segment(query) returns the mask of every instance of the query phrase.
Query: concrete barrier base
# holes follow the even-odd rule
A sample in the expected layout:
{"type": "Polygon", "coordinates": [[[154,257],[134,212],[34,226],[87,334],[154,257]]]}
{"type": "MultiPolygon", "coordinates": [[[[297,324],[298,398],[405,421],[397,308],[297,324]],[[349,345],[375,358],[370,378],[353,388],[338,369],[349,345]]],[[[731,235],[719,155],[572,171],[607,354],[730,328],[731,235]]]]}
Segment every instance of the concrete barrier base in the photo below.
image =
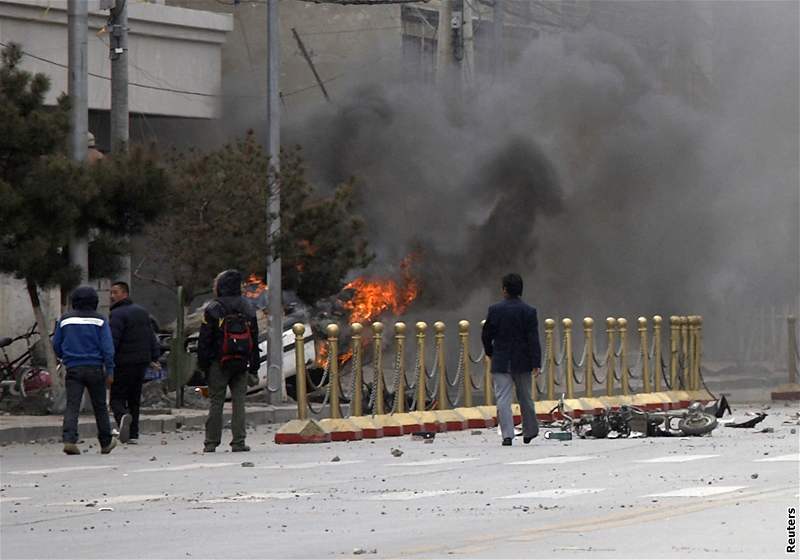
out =
{"type": "Polygon", "coordinates": [[[348,419],[362,431],[363,437],[369,439],[384,437],[383,427],[375,423],[371,417],[367,416],[352,416],[348,419]]]}
{"type": "Polygon", "coordinates": [[[788,383],[776,388],[777,389],[771,393],[771,398],[773,401],[780,400],[800,400],[800,384],[794,383],[788,383]]]}
{"type": "Polygon", "coordinates": [[[329,418],[318,421],[324,429],[330,433],[331,437],[331,441],[355,441],[363,439],[363,432],[358,426],[349,419],[341,418],[329,418]]]}
{"type": "Polygon", "coordinates": [[[466,420],[467,424],[467,428],[473,429],[480,428],[493,428],[496,424],[494,418],[479,407],[460,407],[453,410],[456,412],[466,420]]]}
{"type": "Polygon", "coordinates": [[[291,420],[285,424],[276,432],[274,440],[276,444],[324,443],[331,441],[331,434],[320,423],[313,419],[301,420],[291,420]]]}
{"type": "Polygon", "coordinates": [[[465,417],[455,410],[447,409],[449,410],[439,410],[435,411],[439,421],[444,423],[447,431],[458,431],[466,429],[468,425],[468,423],[465,417]]]}
{"type": "Polygon", "coordinates": [[[370,418],[375,426],[380,427],[384,437],[391,437],[402,436],[404,433],[403,425],[392,415],[375,415],[370,418]]]}
{"type": "Polygon", "coordinates": [[[401,425],[403,434],[407,434],[424,430],[423,426],[417,418],[409,413],[392,413],[390,416],[401,425]]]}
{"type": "Polygon", "coordinates": [[[447,424],[437,415],[435,411],[413,411],[408,413],[411,416],[417,420],[422,427],[422,431],[437,432],[447,432],[447,424]]]}

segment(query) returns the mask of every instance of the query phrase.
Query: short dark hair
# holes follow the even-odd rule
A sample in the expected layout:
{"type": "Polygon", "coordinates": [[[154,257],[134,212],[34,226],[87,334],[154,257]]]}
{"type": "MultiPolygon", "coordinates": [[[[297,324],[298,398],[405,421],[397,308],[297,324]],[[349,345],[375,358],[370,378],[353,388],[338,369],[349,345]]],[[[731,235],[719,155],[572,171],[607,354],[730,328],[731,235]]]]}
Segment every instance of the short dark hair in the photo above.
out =
{"type": "Polygon", "coordinates": [[[112,283],[112,287],[114,286],[118,286],[122,288],[125,292],[129,294],[130,290],[129,286],[126,282],[122,281],[116,281],[112,283]]]}
{"type": "Polygon", "coordinates": [[[511,297],[520,297],[523,291],[523,281],[520,275],[515,273],[509,273],[502,278],[502,286],[511,297]]]}

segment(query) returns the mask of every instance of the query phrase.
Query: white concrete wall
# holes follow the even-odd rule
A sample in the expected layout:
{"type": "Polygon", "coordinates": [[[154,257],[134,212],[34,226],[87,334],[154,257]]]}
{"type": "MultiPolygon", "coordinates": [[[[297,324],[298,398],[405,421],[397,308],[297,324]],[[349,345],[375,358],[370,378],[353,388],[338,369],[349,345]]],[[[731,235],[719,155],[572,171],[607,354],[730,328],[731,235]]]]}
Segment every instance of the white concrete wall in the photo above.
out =
{"type": "MultiPolygon", "coordinates": [[[[182,117],[213,118],[219,114],[219,95],[221,80],[221,49],[227,33],[233,29],[233,18],[229,15],[156,4],[129,1],[129,80],[131,84],[129,98],[131,112],[182,117]]],[[[67,91],[67,0],[0,0],[0,42],[19,42],[27,53],[53,62],[24,57],[22,66],[31,71],[44,73],[51,77],[52,85],[47,102],[53,104],[60,93],[67,91]]],[[[90,0],[88,55],[89,73],[89,109],[109,110],[110,103],[110,61],[108,57],[108,34],[103,30],[109,12],[98,10],[98,0],[90,0]]]]}

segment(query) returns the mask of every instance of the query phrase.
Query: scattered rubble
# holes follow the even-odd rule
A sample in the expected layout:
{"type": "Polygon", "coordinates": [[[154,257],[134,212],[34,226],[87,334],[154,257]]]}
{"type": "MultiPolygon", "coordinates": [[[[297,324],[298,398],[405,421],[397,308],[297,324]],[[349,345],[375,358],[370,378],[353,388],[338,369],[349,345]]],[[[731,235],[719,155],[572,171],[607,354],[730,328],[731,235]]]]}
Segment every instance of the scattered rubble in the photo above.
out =
{"type": "Polygon", "coordinates": [[[398,457],[402,456],[404,452],[401,450],[397,448],[392,448],[391,451],[392,456],[397,457],[398,457]]]}
{"type": "Polygon", "coordinates": [[[337,455],[338,456],[334,456],[331,460],[331,462],[340,462],[341,460],[339,456],[337,455]]]}

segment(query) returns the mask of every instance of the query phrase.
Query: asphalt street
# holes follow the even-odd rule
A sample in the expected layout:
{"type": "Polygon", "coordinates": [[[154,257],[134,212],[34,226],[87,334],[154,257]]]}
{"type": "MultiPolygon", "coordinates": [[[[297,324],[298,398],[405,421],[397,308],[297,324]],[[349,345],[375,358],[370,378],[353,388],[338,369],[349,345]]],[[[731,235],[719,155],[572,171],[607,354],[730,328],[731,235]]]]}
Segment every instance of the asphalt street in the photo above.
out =
{"type": "MultiPolygon", "coordinates": [[[[59,444],[16,444],[0,448],[0,556],[4,558],[335,558],[339,557],[396,558],[462,557],[484,558],[798,558],[787,551],[789,508],[800,510],[800,426],[787,424],[797,408],[773,406],[766,421],[754,429],[717,428],[712,437],[558,441],[538,439],[531,444],[502,448],[495,429],[438,434],[432,444],[406,437],[332,444],[277,446],[272,441],[275,428],[260,427],[248,436],[253,452],[202,454],[202,431],[144,436],[140,446],[120,446],[110,455],[100,455],[95,441],[85,441],[83,456],[65,457],[59,444]],[[763,427],[774,427],[774,433],[759,433],[763,427]]],[[[744,406],[736,408],[733,415],[743,419],[744,406]]]]}

